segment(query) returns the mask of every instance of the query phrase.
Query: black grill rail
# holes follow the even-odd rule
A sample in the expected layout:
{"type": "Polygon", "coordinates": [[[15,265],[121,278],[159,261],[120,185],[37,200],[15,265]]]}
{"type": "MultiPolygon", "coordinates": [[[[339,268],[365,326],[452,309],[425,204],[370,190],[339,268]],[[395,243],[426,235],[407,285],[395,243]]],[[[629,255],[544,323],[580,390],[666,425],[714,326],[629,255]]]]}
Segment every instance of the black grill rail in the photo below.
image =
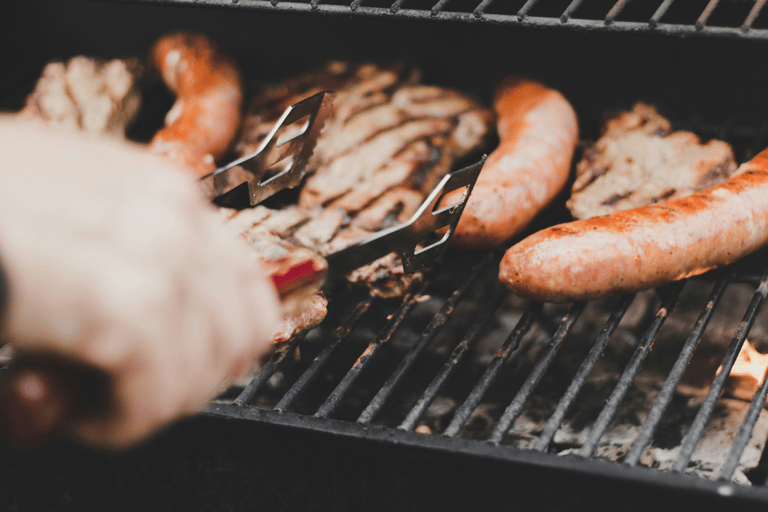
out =
{"type": "Polygon", "coordinates": [[[561,28],[582,31],[652,33],[680,36],[704,36],[768,40],[768,15],[762,13],[766,0],[661,0],[657,1],[637,0],[572,0],[568,2],[541,2],[537,0],[468,0],[317,0],[292,1],[270,0],[162,0],[166,3],[181,3],[266,10],[386,18],[407,18],[469,23],[482,23],[531,27],[561,28]]]}

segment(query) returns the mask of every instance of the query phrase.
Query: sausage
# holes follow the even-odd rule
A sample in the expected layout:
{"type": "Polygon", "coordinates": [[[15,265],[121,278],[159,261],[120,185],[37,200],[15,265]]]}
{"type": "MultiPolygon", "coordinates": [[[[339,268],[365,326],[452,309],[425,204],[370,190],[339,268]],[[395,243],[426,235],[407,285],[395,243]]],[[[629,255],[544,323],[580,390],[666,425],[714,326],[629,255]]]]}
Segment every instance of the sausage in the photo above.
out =
{"type": "MultiPolygon", "coordinates": [[[[571,161],[578,139],[578,127],[576,115],[570,104],[560,93],[532,80],[511,76],[504,79],[495,90],[494,101],[500,145],[488,157],[462,215],[451,242],[456,248],[479,249],[498,246],[523,230],[540,210],[546,207],[565,186],[570,172],[571,161]]],[[[458,202],[462,190],[446,195],[441,204],[445,206],[458,202]]]]}
{"type": "Polygon", "coordinates": [[[163,155],[198,177],[204,176],[215,169],[215,160],[225,153],[235,136],[240,125],[243,94],[240,74],[234,62],[220,51],[206,36],[187,33],[175,33],[162,38],[153,45],[150,57],[155,68],[159,70],[166,84],[177,96],[177,100],[166,116],[166,126],[156,133],[150,144],[150,151],[163,155]]]}
{"type": "Polygon", "coordinates": [[[726,265],[768,244],[768,150],[765,150],[743,165],[727,181],[684,198],[554,226],[531,235],[509,249],[501,261],[499,278],[513,293],[536,300],[562,302],[593,299],[615,294],[640,291],[673,281],[700,274],[716,267],[726,265]]]}

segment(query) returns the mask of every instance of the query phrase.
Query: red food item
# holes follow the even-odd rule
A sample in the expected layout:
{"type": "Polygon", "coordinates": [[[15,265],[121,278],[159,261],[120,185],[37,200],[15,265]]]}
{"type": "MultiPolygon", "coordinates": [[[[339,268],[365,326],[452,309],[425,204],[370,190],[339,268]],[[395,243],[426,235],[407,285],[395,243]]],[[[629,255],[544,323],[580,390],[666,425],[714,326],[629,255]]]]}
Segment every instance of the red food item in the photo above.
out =
{"type": "Polygon", "coordinates": [[[288,295],[290,292],[295,290],[317,282],[322,279],[322,277],[325,273],[326,268],[321,268],[317,266],[315,260],[309,260],[291,267],[283,271],[278,271],[270,276],[275,287],[281,297],[288,295]]]}
{"type": "Polygon", "coordinates": [[[198,177],[204,176],[215,169],[215,160],[224,154],[235,137],[240,124],[243,92],[240,74],[234,62],[224,54],[205,36],[186,33],[176,33],[164,37],[155,43],[151,51],[151,62],[160,72],[166,84],[177,96],[177,100],[166,116],[166,126],[158,131],[150,143],[150,151],[163,155],[198,177]]]}
{"type": "MultiPolygon", "coordinates": [[[[503,80],[496,89],[494,101],[500,145],[489,156],[473,190],[452,239],[453,246],[468,249],[490,248],[500,245],[522,231],[539,211],[546,207],[565,186],[570,170],[571,161],[578,139],[578,126],[575,111],[560,93],[532,80],[510,76],[503,80]]],[[[463,191],[459,190],[445,197],[440,205],[447,206],[458,202],[463,191]]]]}
{"type": "Polygon", "coordinates": [[[615,294],[640,291],[705,272],[713,268],[729,264],[768,244],[768,150],[765,150],[743,165],[725,182],[684,198],[554,226],[531,235],[508,250],[501,263],[499,278],[515,294],[537,300],[559,302],[593,299],[615,294]]]}

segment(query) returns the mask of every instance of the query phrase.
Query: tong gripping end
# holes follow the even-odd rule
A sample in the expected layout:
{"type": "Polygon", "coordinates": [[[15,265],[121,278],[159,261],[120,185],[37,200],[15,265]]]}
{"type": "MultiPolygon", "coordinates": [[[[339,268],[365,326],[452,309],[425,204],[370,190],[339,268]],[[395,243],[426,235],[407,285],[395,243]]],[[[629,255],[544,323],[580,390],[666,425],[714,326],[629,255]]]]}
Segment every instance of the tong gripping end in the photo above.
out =
{"type": "Polygon", "coordinates": [[[479,162],[448,174],[442,179],[406,224],[405,230],[413,233],[409,246],[401,248],[399,252],[406,273],[412,273],[442,257],[447,248],[487,157],[485,154],[479,162]],[[439,202],[445,194],[458,190],[463,187],[465,189],[459,201],[455,203],[438,209],[439,202]],[[447,230],[439,240],[425,247],[419,248],[417,246],[425,236],[447,226],[447,230]]]}
{"type": "Polygon", "coordinates": [[[308,172],[308,164],[326,120],[331,115],[334,92],[323,91],[287,107],[256,151],[214,171],[201,179],[201,184],[209,199],[214,199],[245,183],[248,187],[250,203],[252,207],[284,189],[296,187],[308,172]]]}

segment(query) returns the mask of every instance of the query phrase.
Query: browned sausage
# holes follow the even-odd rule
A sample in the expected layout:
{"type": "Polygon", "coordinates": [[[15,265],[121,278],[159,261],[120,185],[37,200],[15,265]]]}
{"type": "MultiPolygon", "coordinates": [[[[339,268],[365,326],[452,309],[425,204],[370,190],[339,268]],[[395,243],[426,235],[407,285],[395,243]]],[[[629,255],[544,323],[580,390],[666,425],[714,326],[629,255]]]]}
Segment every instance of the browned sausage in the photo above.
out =
{"type": "MultiPolygon", "coordinates": [[[[500,245],[525,228],[537,213],[549,204],[566,183],[574,150],[578,140],[578,126],[575,111],[560,93],[532,80],[516,77],[506,77],[496,89],[494,100],[500,144],[489,156],[465,209],[452,240],[453,246],[469,249],[489,248],[500,245]]],[[[442,206],[458,202],[461,190],[444,198],[442,206]]]]}
{"type": "Polygon", "coordinates": [[[698,274],[730,263],[768,244],[768,150],[764,150],[749,162],[741,166],[735,175],[723,183],[680,199],[559,225],[535,233],[509,249],[503,258],[500,269],[500,279],[514,293],[537,300],[560,302],[592,299],[614,294],[639,291],[698,274]]]}
{"type": "Polygon", "coordinates": [[[161,73],[166,84],[177,95],[177,99],[166,118],[166,126],[156,134],[150,143],[150,150],[155,153],[162,154],[199,177],[215,170],[215,159],[222,156],[234,139],[240,123],[243,92],[239,71],[233,61],[221,53],[206,36],[186,33],[176,33],[162,38],[153,45],[151,56],[152,63],[161,73]]]}

